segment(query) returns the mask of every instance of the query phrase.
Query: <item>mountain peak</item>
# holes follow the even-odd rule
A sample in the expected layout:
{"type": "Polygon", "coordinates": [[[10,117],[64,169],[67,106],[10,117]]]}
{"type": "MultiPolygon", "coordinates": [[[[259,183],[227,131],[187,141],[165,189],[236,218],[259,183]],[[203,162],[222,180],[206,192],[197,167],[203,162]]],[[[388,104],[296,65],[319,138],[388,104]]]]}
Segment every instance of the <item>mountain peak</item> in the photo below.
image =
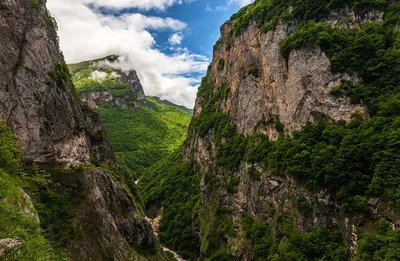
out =
{"type": "Polygon", "coordinates": [[[141,101],[145,99],[145,94],[139,78],[135,70],[124,71],[113,67],[112,63],[118,60],[119,57],[115,55],[111,55],[106,57],[90,61],[86,61],[79,63],[69,65],[70,70],[72,77],[82,101],[87,103],[92,108],[98,108],[98,102],[104,102],[113,104],[123,109],[135,109],[139,107],[141,101]]]}

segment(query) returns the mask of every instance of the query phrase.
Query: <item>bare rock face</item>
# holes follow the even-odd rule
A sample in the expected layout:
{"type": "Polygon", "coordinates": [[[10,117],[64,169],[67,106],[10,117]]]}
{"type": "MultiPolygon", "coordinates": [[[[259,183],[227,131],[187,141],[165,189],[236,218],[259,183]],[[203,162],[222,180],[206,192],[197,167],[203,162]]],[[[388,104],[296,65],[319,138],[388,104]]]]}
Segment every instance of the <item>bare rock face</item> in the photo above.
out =
{"type": "Polygon", "coordinates": [[[20,191],[22,195],[21,200],[21,202],[19,202],[19,207],[23,212],[23,213],[32,218],[39,224],[40,222],[40,220],[36,210],[34,206],[30,196],[21,188],[19,188],[20,191]]]}
{"type": "Polygon", "coordinates": [[[106,91],[96,91],[92,92],[84,93],[80,94],[81,101],[87,104],[89,108],[93,109],[97,109],[99,107],[98,102],[99,101],[108,102],[112,102],[114,101],[114,97],[112,96],[110,92],[106,91]]]}
{"type": "MultiPolygon", "coordinates": [[[[340,100],[330,96],[330,91],[341,83],[341,80],[351,80],[356,82],[360,80],[354,75],[340,74],[331,72],[331,62],[324,52],[317,46],[309,46],[292,52],[287,62],[282,56],[280,50],[280,45],[293,29],[284,25],[279,25],[276,29],[265,34],[261,34],[259,28],[255,26],[251,26],[241,34],[230,39],[226,37],[214,50],[214,57],[210,73],[211,81],[217,85],[226,85],[230,87],[231,92],[226,102],[226,111],[230,111],[231,118],[240,133],[251,133],[255,131],[254,127],[258,126],[257,131],[267,134],[272,138],[277,138],[278,132],[269,122],[279,120],[284,126],[287,133],[300,129],[309,121],[314,121],[316,117],[323,116],[335,121],[343,120],[348,122],[355,111],[365,112],[364,108],[359,105],[353,105],[344,99],[340,100]],[[225,68],[221,69],[219,61],[224,61],[225,68]]],[[[222,32],[229,31],[230,23],[223,25],[222,32]]],[[[196,108],[202,105],[197,104],[196,108]]]]}
{"type": "MultiPolygon", "coordinates": [[[[87,133],[95,130],[89,130],[88,125],[97,125],[92,123],[84,123],[88,118],[82,112],[80,100],[70,79],[69,73],[59,49],[55,23],[49,14],[45,6],[45,1],[39,0],[35,5],[35,1],[11,0],[5,0],[0,3],[0,31],[2,36],[0,40],[0,120],[5,121],[19,138],[19,143],[24,153],[24,161],[29,164],[33,162],[46,167],[64,167],[90,163],[91,140],[87,133]]],[[[111,157],[105,162],[112,162],[116,159],[111,157]]]]}
{"type": "Polygon", "coordinates": [[[86,135],[91,145],[91,151],[92,161],[94,160],[97,162],[91,162],[97,164],[109,164],[114,165],[117,161],[115,155],[109,144],[107,136],[106,136],[104,128],[101,123],[99,115],[84,105],[82,108],[84,119],[86,135]],[[95,157],[95,159],[92,158],[95,157]]]}
{"type": "Polygon", "coordinates": [[[132,197],[116,178],[109,171],[101,169],[89,169],[80,173],[74,172],[57,173],[53,175],[52,186],[56,193],[83,193],[84,197],[76,210],[76,216],[72,222],[75,228],[78,236],[68,243],[68,251],[72,260],[103,260],[104,257],[114,260],[128,260],[128,254],[131,247],[143,249],[153,245],[155,241],[150,223],[139,214],[139,208],[134,201],[132,197]]]}
{"type": "Polygon", "coordinates": [[[13,0],[5,0],[0,3],[0,30],[1,34],[0,45],[1,54],[0,63],[0,120],[6,121],[18,138],[27,162],[35,162],[52,165],[71,165],[89,162],[89,145],[83,127],[80,123],[83,119],[79,102],[69,89],[71,87],[67,82],[63,89],[49,76],[49,72],[56,69],[56,65],[63,63],[63,58],[58,49],[58,44],[53,22],[46,9],[42,0],[36,6],[33,1],[13,0]]]}
{"type": "MultiPolygon", "coordinates": [[[[231,37],[228,35],[234,22],[228,21],[221,28],[222,37],[214,47],[214,56],[208,72],[208,80],[214,87],[227,86],[231,90],[226,100],[215,104],[218,110],[229,114],[231,124],[235,125],[237,132],[245,134],[261,133],[266,135],[271,139],[275,139],[282,133],[288,134],[301,129],[309,122],[315,122],[322,117],[334,122],[342,121],[349,122],[354,112],[359,112],[368,118],[366,109],[361,105],[355,105],[345,98],[335,98],[330,93],[333,88],[339,86],[343,80],[357,82],[361,80],[358,76],[332,72],[330,59],[318,45],[310,45],[291,52],[287,60],[281,54],[280,47],[283,41],[296,30],[293,26],[280,24],[273,30],[263,34],[256,24],[250,24],[247,29],[231,37]],[[282,126],[280,130],[275,126],[278,122],[282,126]]],[[[280,214],[290,216],[297,231],[307,233],[322,226],[342,233],[348,251],[353,258],[357,250],[357,227],[361,222],[356,217],[348,218],[340,210],[336,203],[325,190],[315,195],[309,192],[292,177],[276,177],[262,166],[250,165],[243,162],[238,170],[226,170],[218,165],[214,138],[211,133],[203,137],[194,132],[186,146],[186,160],[199,164],[201,173],[212,173],[221,183],[228,184],[234,179],[241,181],[233,193],[228,193],[227,189],[221,188],[208,190],[203,176],[200,184],[202,195],[202,208],[200,212],[200,220],[207,225],[201,227],[201,238],[206,238],[214,221],[211,215],[215,201],[232,209],[231,217],[235,228],[241,231],[241,214],[246,213],[258,220],[266,221],[270,224],[273,237],[279,238],[274,225],[280,214]],[[250,174],[252,168],[262,175],[256,178],[250,174]],[[301,200],[302,209],[297,204],[301,200]]],[[[382,21],[382,13],[372,11],[361,17],[346,9],[341,13],[333,13],[329,19],[325,21],[336,27],[354,28],[367,21],[382,21]]],[[[247,243],[245,236],[239,233],[237,237],[228,239],[226,243],[230,254],[237,260],[253,260],[251,246],[247,243]]],[[[200,98],[196,100],[194,119],[200,114],[209,101],[200,98]]],[[[378,202],[372,202],[375,218],[379,219],[382,215],[384,207],[379,207],[378,202]]],[[[395,217],[395,213],[385,213],[385,218],[395,217]]]]}
{"type": "Polygon", "coordinates": [[[144,100],[145,98],[145,94],[139,78],[135,70],[130,70],[127,72],[122,72],[120,78],[117,80],[122,83],[126,83],[130,84],[137,96],[137,100],[140,101],[144,100]]]}
{"type": "MultiPolygon", "coordinates": [[[[0,7],[0,121],[5,121],[19,138],[19,144],[24,154],[24,160],[28,165],[35,161],[41,168],[51,169],[55,167],[62,171],[50,171],[54,183],[51,184],[53,190],[68,193],[76,190],[85,197],[76,214],[76,218],[72,221],[80,237],[68,243],[68,249],[74,260],[127,260],[132,247],[144,248],[154,243],[151,225],[144,219],[129,190],[123,185],[124,179],[113,171],[91,167],[82,172],[67,168],[72,166],[92,163],[117,165],[115,156],[109,145],[102,125],[97,114],[81,104],[62,55],[59,50],[55,25],[45,6],[45,0],[2,0],[0,7]]],[[[1,239],[0,244],[0,257],[5,249],[16,246],[23,242],[12,239],[1,239]]],[[[24,195],[23,209],[29,216],[33,206],[28,195],[24,195]]],[[[137,76],[130,73],[123,79],[134,85],[137,76]]]]}

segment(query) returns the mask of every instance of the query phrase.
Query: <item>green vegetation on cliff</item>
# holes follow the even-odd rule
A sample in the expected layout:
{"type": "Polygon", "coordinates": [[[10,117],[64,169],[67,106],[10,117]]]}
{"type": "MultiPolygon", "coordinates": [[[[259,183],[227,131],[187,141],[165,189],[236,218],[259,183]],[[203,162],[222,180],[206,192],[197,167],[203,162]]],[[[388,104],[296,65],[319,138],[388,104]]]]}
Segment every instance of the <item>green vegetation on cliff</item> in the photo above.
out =
{"type": "Polygon", "coordinates": [[[117,81],[120,72],[110,67],[105,66],[101,66],[101,61],[103,63],[112,61],[117,58],[110,56],[103,59],[92,61],[87,61],[76,64],[69,65],[69,69],[72,75],[72,79],[79,95],[86,93],[100,91],[106,91],[110,93],[115,97],[120,98],[125,97],[126,105],[133,106],[137,98],[137,95],[128,83],[124,83],[117,81]]]}
{"type": "MultiPolygon", "coordinates": [[[[319,45],[332,61],[332,71],[358,76],[361,80],[357,83],[345,81],[331,92],[334,97],[345,97],[355,104],[362,104],[368,109],[369,115],[354,113],[350,122],[333,122],[322,115],[318,121],[306,125],[303,130],[287,135],[281,135],[277,140],[271,141],[264,135],[258,134],[248,135],[238,134],[231,123],[229,112],[221,111],[230,89],[223,85],[217,86],[212,82],[209,75],[204,78],[198,93],[198,99],[202,106],[201,113],[194,118],[190,125],[187,145],[199,137],[213,142],[206,150],[215,153],[215,162],[210,162],[208,173],[204,173],[201,185],[204,197],[214,198],[219,202],[212,206],[200,206],[199,221],[193,217],[192,229],[199,234],[201,258],[208,260],[234,260],[227,247],[229,241],[239,236],[238,221],[234,226],[231,218],[233,210],[219,201],[227,198],[225,194],[235,194],[241,178],[234,176],[244,164],[262,166],[264,171],[282,178],[294,178],[312,193],[326,190],[333,196],[341,212],[350,217],[363,217],[367,220],[373,214],[369,200],[378,198],[394,212],[400,209],[400,47],[400,4],[387,1],[328,1],[322,0],[292,1],[258,0],[232,17],[234,21],[231,36],[244,29],[254,20],[263,31],[273,30],[279,21],[295,24],[297,29],[281,45],[282,56],[288,60],[291,51],[310,45],[319,45]],[[335,28],[321,21],[329,16],[330,11],[348,6],[361,16],[372,9],[385,10],[383,21],[365,23],[352,29],[335,28]],[[206,216],[207,222],[201,219],[206,216]]],[[[275,224],[274,231],[280,231],[272,237],[269,225],[259,220],[253,222],[251,218],[246,217],[239,223],[252,247],[254,260],[345,260],[349,258],[340,235],[322,228],[306,233],[294,229],[289,217],[282,215],[283,225],[275,224]]],[[[359,250],[355,260],[399,260],[399,232],[388,227],[389,221],[380,220],[385,229],[362,231],[359,241],[359,250]]],[[[199,197],[198,188],[181,188],[173,185],[168,176],[172,176],[178,181],[190,172],[164,165],[167,172],[154,172],[152,177],[162,182],[157,191],[163,198],[158,198],[153,194],[149,194],[145,202],[150,207],[154,199],[163,206],[165,212],[171,211],[160,202],[171,201],[176,194],[185,193],[192,198],[199,197]],[[165,193],[171,187],[176,188],[172,194],[165,193]]],[[[172,227],[177,220],[163,218],[161,232],[167,235],[173,243],[177,235],[164,228],[172,227]]],[[[269,124],[282,134],[283,127],[277,116],[269,124]]],[[[249,171],[252,179],[260,179],[259,170],[249,171]]],[[[299,200],[299,211],[311,207],[299,200]]],[[[143,194],[152,189],[146,184],[143,194]]],[[[174,248],[182,252],[190,249],[174,248]]],[[[182,161],[182,157],[169,163],[182,161]]],[[[179,204],[184,207],[185,202],[179,204]]]]}
{"type": "Polygon", "coordinates": [[[72,78],[80,95],[98,91],[105,91],[110,93],[114,97],[123,98],[123,103],[130,108],[123,109],[114,102],[106,101],[100,98],[96,100],[98,107],[95,111],[99,113],[102,122],[113,149],[131,172],[138,178],[144,170],[165,156],[171,153],[180,146],[186,137],[188,125],[193,111],[167,101],[163,101],[155,97],[147,97],[141,101],[139,107],[134,109],[135,102],[137,102],[137,95],[130,84],[118,82],[117,78],[120,72],[110,67],[102,66],[101,63],[114,61],[116,56],[110,56],[103,59],[92,61],[83,62],[78,64],[70,65],[70,70],[73,77],[72,78]]]}
{"type": "Polygon", "coordinates": [[[356,13],[361,15],[371,10],[384,10],[388,5],[388,0],[259,0],[243,8],[237,13],[232,16],[230,20],[234,22],[230,33],[231,36],[247,28],[250,24],[255,23],[264,32],[275,29],[276,26],[281,22],[289,24],[300,24],[308,20],[320,21],[329,17],[332,12],[348,8],[356,13]]]}
{"type": "Polygon", "coordinates": [[[149,168],[139,184],[139,189],[142,194],[145,205],[150,208],[155,207],[163,209],[162,217],[160,225],[159,238],[161,243],[179,252],[183,258],[193,260],[199,255],[199,238],[195,231],[198,226],[198,217],[200,197],[200,189],[198,185],[200,181],[198,169],[193,165],[182,160],[182,155],[179,148],[177,152],[170,155],[149,168]]]}
{"type": "MultiPolygon", "coordinates": [[[[267,142],[261,155],[257,155],[258,161],[272,168],[275,173],[288,174],[301,179],[310,188],[328,188],[342,204],[343,209],[359,211],[366,207],[366,198],[384,195],[388,196],[393,204],[399,206],[399,197],[400,173],[396,170],[399,165],[398,161],[400,148],[398,148],[400,111],[400,32],[398,26],[400,22],[400,4],[392,4],[386,10],[383,21],[378,23],[366,23],[361,27],[353,29],[333,28],[326,24],[306,23],[283,42],[281,48],[283,56],[287,58],[292,50],[311,44],[318,44],[331,57],[333,70],[357,75],[362,78],[362,82],[358,83],[343,82],[341,86],[333,90],[332,95],[349,97],[353,103],[360,103],[368,107],[371,118],[367,121],[360,114],[354,114],[352,123],[328,123],[322,119],[317,123],[308,125],[301,131],[296,132],[289,136],[282,136],[276,141],[267,142]]],[[[251,136],[233,135],[227,116],[217,110],[219,86],[209,86],[210,82],[204,82],[199,92],[199,97],[205,102],[203,112],[191,122],[195,132],[203,136],[213,129],[217,147],[217,161],[235,163],[237,167],[240,162],[231,158],[244,159],[250,150],[254,153],[251,136]],[[226,155],[222,153],[231,141],[219,143],[224,134],[235,140],[235,149],[229,148],[230,154],[226,155]],[[209,97],[209,93],[213,94],[217,102],[209,97]]],[[[266,5],[270,7],[280,7],[272,1],[256,1],[254,6],[266,5]]],[[[307,6],[298,4],[293,7],[307,6]]],[[[312,10],[321,9],[314,6],[312,10]]],[[[379,2],[370,2],[375,5],[379,2]]]]}
{"type": "Polygon", "coordinates": [[[0,253],[0,259],[9,261],[16,260],[21,261],[36,260],[40,261],[55,260],[67,260],[62,255],[56,254],[50,243],[44,237],[45,233],[39,225],[39,222],[35,219],[36,211],[24,192],[34,192],[37,185],[46,183],[44,178],[34,172],[28,174],[22,170],[21,163],[22,154],[18,148],[16,142],[17,140],[10,130],[4,123],[0,122],[0,222],[0,239],[14,239],[21,240],[22,244],[13,248],[9,249],[4,253],[0,253]]]}
{"type": "Polygon", "coordinates": [[[342,239],[340,233],[333,233],[324,228],[322,228],[310,233],[299,233],[293,230],[292,224],[292,220],[289,219],[285,221],[283,232],[285,235],[279,243],[275,243],[272,237],[269,225],[259,221],[255,222],[250,216],[243,214],[243,228],[247,239],[249,239],[254,251],[254,260],[257,261],[269,260],[273,261],[300,260],[331,260],[337,261],[348,260],[346,254],[346,250],[342,245],[342,239]]]}
{"type": "Polygon", "coordinates": [[[179,147],[186,138],[187,130],[191,115],[177,107],[162,103],[151,97],[147,97],[136,110],[124,110],[112,105],[105,103],[101,104],[97,111],[99,113],[111,144],[117,155],[121,156],[124,162],[129,169],[140,175],[144,169],[150,166],[179,147]]]}
{"type": "Polygon", "coordinates": [[[389,226],[387,220],[381,219],[374,224],[373,231],[366,233],[361,233],[359,243],[358,254],[355,260],[358,261],[371,260],[375,261],[398,260],[400,256],[400,230],[398,229],[394,230],[393,228],[389,226]]]}

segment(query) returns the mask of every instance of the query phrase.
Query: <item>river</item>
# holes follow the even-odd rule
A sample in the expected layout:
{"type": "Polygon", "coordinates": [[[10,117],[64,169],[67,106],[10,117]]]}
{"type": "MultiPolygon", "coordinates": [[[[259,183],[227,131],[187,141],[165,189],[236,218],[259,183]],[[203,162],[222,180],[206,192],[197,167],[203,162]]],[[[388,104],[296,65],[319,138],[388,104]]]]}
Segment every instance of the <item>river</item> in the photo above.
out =
{"type": "Polygon", "coordinates": [[[166,247],[163,246],[164,253],[165,252],[169,252],[173,254],[175,259],[179,261],[187,261],[184,259],[179,255],[175,252],[171,250],[166,247]]]}

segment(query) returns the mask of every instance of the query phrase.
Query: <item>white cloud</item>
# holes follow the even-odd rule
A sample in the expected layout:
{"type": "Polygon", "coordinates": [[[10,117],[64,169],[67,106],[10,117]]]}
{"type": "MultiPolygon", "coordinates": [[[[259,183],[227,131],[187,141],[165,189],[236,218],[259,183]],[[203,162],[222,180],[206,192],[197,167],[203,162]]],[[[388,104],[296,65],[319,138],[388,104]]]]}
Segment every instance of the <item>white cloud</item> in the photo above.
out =
{"type": "Polygon", "coordinates": [[[182,41],[184,37],[183,37],[182,33],[178,32],[179,33],[175,33],[170,36],[168,40],[171,45],[181,45],[182,41]]]}
{"type": "Polygon", "coordinates": [[[228,10],[228,6],[232,4],[226,4],[228,5],[217,6],[214,8],[210,7],[212,6],[207,5],[206,10],[208,12],[222,12],[228,10]]]}
{"type": "Polygon", "coordinates": [[[97,70],[93,72],[92,73],[90,77],[92,79],[101,83],[102,82],[105,80],[108,75],[108,73],[100,71],[97,71],[97,70]]]}
{"type": "MultiPolygon", "coordinates": [[[[149,17],[139,14],[129,14],[117,17],[104,15],[86,6],[87,2],[95,2],[95,0],[48,0],[48,7],[58,22],[61,48],[68,63],[74,63],[86,60],[91,60],[115,54],[125,57],[119,62],[118,67],[126,70],[133,69],[137,71],[147,95],[157,96],[175,103],[193,107],[197,90],[198,80],[188,75],[199,74],[204,74],[209,62],[206,57],[190,53],[186,48],[176,48],[172,55],[168,55],[156,48],[156,42],[149,29],[175,32],[177,33],[187,27],[185,23],[171,18],[149,17]]],[[[168,1],[122,0],[108,1],[96,0],[97,5],[113,3],[114,7],[125,6],[131,4],[148,3],[155,7],[159,3],[170,4],[183,2],[172,0],[168,1]]]]}
{"type": "MultiPolygon", "coordinates": [[[[104,7],[112,9],[133,8],[143,9],[144,10],[155,9],[164,10],[169,7],[175,4],[181,4],[184,2],[191,2],[194,0],[81,0],[85,4],[91,4],[97,7],[104,7]]],[[[73,0],[71,1],[77,1],[73,0]]]]}
{"type": "Polygon", "coordinates": [[[227,11],[230,7],[234,6],[243,7],[255,1],[256,0],[228,0],[223,4],[225,5],[220,5],[213,7],[212,7],[209,5],[207,5],[205,11],[210,12],[222,12],[227,11]]]}
{"type": "Polygon", "coordinates": [[[239,6],[242,7],[251,3],[255,1],[253,0],[228,0],[229,5],[230,4],[234,4],[239,6]]]}
{"type": "Polygon", "coordinates": [[[171,30],[176,31],[185,29],[187,26],[187,24],[178,20],[171,18],[149,17],[142,15],[138,13],[133,13],[135,14],[124,15],[117,18],[112,16],[98,16],[99,21],[104,25],[109,27],[113,29],[133,29],[137,31],[146,29],[159,30],[171,30]]]}

